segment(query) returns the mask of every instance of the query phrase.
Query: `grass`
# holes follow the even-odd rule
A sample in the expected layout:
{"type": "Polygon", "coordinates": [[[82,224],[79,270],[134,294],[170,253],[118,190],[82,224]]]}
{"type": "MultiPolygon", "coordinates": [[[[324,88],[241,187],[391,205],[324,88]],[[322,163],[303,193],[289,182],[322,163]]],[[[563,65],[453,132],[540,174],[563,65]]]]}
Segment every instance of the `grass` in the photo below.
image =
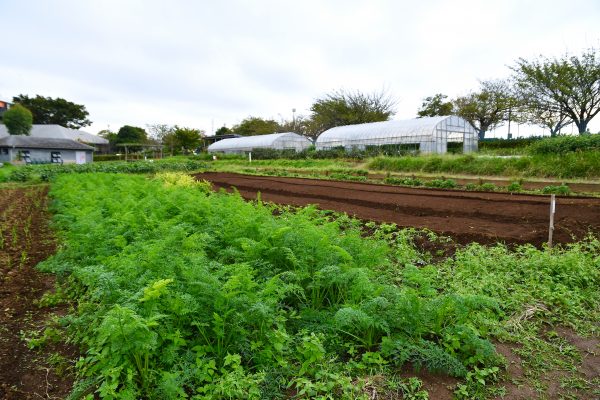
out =
{"type": "Polygon", "coordinates": [[[502,157],[467,155],[459,155],[404,157],[397,158],[393,157],[380,157],[370,160],[367,165],[369,169],[392,172],[437,173],[467,174],[478,176],[496,176],[529,177],[568,179],[577,178],[591,179],[600,177],[600,152],[592,151],[588,152],[574,152],[561,155],[540,155],[500,158],[502,157]]]}
{"type": "MultiPolygon", "coordinates": [[[[100,398],[287,398],[291,390],[301,398],[368,399],[363,387],[369,375],[384,376],[382,386],[423,398],[418,381],[395,381],[398,372],[411,366],[461,378],[457,398],[483,398],[495,390],[504,362],[495,352],[492,341],[512,341],[528,345],[528,337],[546,326],[569,325],[582,334],[596,334],[600,306],[600,272],[597,267],[600,242],[595,238],[550,250],[521,245],[513,250],[501,245],[486,247],[475,244],[457,250],[453,257],[442,259],[416,248],[417,230],[396,230],[392,225],[370,225],[368,238],[359,221],[311,208],[291,209],[245,202],[239,195],[210,192],[208,185],[181,174],[162,174],[153,179],[141,176],[96,173],[58,175],[51,184],[55,222],[64,240],[59,253],[41,267],[58,275],[68,289],[64,291],[79,307],[67,320],[72,340],[84,348],[86,356],[77,364],[80,380],[75,391],[96,393],[100,398]]],[[[524,360],[531,355],[532,370],[540,376],[548,364],[577,363],[577,354],[570,358],[554,352],[561,344],[544,341],[524,348],[524,360]],[[543,361],[533,348],[547,345],[552,351],[546,365],[532,364],[543,361]]],[[[564,387],[584,385],[570,377],[564,387]]],[[[428,240],[441,240],[432,233],[428,240]]]]}

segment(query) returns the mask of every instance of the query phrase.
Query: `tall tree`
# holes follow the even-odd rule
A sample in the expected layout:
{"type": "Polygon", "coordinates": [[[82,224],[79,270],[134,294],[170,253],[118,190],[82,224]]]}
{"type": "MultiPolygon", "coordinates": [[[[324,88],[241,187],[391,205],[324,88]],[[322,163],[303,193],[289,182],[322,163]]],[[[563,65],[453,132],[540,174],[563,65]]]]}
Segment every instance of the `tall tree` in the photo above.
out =
{"type": "Polygon", "coordinates": [[[247,136],[268,134],[277,133],[280,129],[280,125],[276,121],[272,120],[264,119],[250,116],[231,128],[232,133],[247,136]]]}
{"type": "Polygon", "coordinates": [[[486,132],[497,127],[502,125],[508,118],[509,113],[512,108],[516,106],[516,100],[507,82],[502,80],[497,80],[493,81],[482,81],[480,90],[461,97],[457,98],[453,101],[455,113],[469,122],[474,127],[478,134],[480,140],[485,138],[486,132]]]}
{"type": "Polygon", "coordinates": [[[181,149],[183,153],[184,152],[192,151],[196,149],[200,146],[202,137],[204,136],[204,132],[198,129],[188,128],[175,126],[173,133],[177,147],[181,149]]]}
{"type": "Polygon", "coordinates": [[[11,135],[29,135],[32,125],[33,118],[31,113],[28,109],[23,106],[19,104],[16,104],[3,113],[3,123],[5,124],[8,131],[11,135]]]}
{"type": "Polygon", "coordinates": [[[533,98],[524,93],[520,93],[517,100],[518,104],[516,110],[515,116],[517,121],[530,124],[537,125],[543,128],[547,128],[550,132],[551,137],[557,136],[561,129],[573,122],[567,113],[561,108],[555,109],[551,104],[539,102],[533,98]]]}
{"type": "Polygon", "coordinates": [[[143,128],[126,125],[119,129],[117,136],[117,143],[122,144],[128,143],[141,144],[147,142],[147,133],[143,128]]]}
{"type": "Polygon", "coordinates": [[[167,124],[148,124],[146,126],[150,137],[165,146],[169,148],[172,157],[177,146],[175,135],[174,136],[175,127],[167,124]]]}
{"type": "Polygon", "coordinates": [[[232,132],[230,129],[225,126],[223,126],[221,127],[215,131],[215,136],[231,134],[232,132]]]}
{"type": "Polygon", "coordinates": [[[367,94],[357,91],[352,91],[338,90],[326,95],[322,98],[315,101],[311,107],[311,121],[312,126],[319,134],[328,129],[338,126],[382,121],[386,121],[394,114],[395,100],[388,95],[384,91],[367,94]]]}
{"type": "Polygon", "coordinates": [[[69,128],[78,129],[82,127],[91,125],[92,122],[87,118],[89,114],[84,105],[79,105],[61,98],[57,98],[45,97],[38,95],[32,98],[26,95],[20,95],[12,98],[14,103],[23,105],[30,110],[33,115],[33,124],[57,124],[69,128]]]}
{"type": "Polygon", "coordinates": [[[567,56],[551,59],[543,57],[531,61],[520,58],[513,68],[518,90],[529,98],[531,107],[548,109],[554,116],[566,115],[577,125],[580,134],[586,133],[589,122],[600,112],[600,55],[598,50],[593,48],[586,51],[580,56],[567,56]]]}
{"type": "Polygon", "coordinates": [[[433,96],[427,97],[423,100],[421,107],[417,112],[418,118],[424,117],[445,116],[453,114],[454,104],[450,101],[446,101],[448,96],[438,93],[433,96]]]}

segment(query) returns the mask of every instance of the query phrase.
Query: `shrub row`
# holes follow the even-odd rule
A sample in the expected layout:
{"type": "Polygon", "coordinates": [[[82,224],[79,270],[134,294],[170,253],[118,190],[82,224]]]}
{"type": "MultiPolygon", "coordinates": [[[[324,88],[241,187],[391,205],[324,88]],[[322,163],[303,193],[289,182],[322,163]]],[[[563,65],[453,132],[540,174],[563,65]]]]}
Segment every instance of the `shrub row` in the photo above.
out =
{"type": "Polygon", "coordinates": [[[60,174],[85,173],[94,172],[125,173],[154,173],[162,171],[195,171],[207,168],[207,164],[204,162],[188,160],[167,160],[153,161],[117,162],[53,165],[54,164],[40,165],[29,165],[16,168],[8,175],[7,180],[22,182],[34,180],[48,181],[53,177],[60,174]]]}

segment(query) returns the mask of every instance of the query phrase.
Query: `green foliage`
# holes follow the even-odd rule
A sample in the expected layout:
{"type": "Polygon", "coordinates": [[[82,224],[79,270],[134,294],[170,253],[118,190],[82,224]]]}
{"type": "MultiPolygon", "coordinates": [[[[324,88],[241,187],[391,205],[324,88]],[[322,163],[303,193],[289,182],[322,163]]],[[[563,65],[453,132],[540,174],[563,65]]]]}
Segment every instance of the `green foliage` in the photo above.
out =
{"type": "Polygon", "coordinates": [[[246,203],[239,195],[208,192],[203,184],[191,184],[180,176],[165,173],[150,180],[142,176],[105,174],[58,174],[51,187],[56,226],[61,229],[64,243],[57,255],[41,264],[43,270],[69,276],[70,293],[77,298],[78,312],[68,318],[72,340],[87,350],[78,364],[79,376],[92,382],[97,395],[103,398],[177,398],[184,395],[200,399],[277,397],[292,389],[305,398],[360,398],[360,386],[353,383],[352,371],[381,371],[391,365],[398,368],[406,364],[463,377],[475,367],[491,367],[499,363],[492,346],[483,336],[503,314],[497,302],[489,297],[458,294],[436,290],[437,271],[432,267],[413,267],[422,257],[411,245],[407,234],[392,236],[398,242],[387,244],[387,235],[366,240],[357,224],[347,218],[331,219],[313,207],[291,211],[281,210],[276,218],[270,205],[246,203]]]}
{"type": "Polygon", "coordinates": [[[231,133],[246,136],[261,135],[268,134],[272,134],[280,131],[280,126],[276,121],[272,120],[266,120],[261,118],[255,117],[248,117],[239,123],[231,128],[231,133]]]}
{"type": "Polygon", "coordinates": [[[555,194],[566,195],[570,194],[570,188],[566,185],[562,184],[564,185],[557,185],[559,186],[551,185],[546,186],[542,189],[542,193],[547,194],[555,194]]]}
{"type": "Polygon", "coordinates": [[[339,90],[326,95],[322,98],[316,100],[311,107],[311,119],[314,124],[318,126],[319,133],[331,128],[339,126],[381,121],[387,121],[394,113],[394,109],[395,101],[388,96],[384,92],[368,94],[362,93],[358,91],[355,92],[339,90]]]}
{"type": "Polygon", "coordinates": [[[86,164],[42,165],[32,165],[15,168],[11,168],[6,180],[11,181],[21,182],[41,180],[42,181],[49,181],[58,175],[65,174],[75,174],[95,172],[120,173],[155,173],[163,171],[197,171],[207,168],[207,165],[203,162],[188,160],[168,160],[152,161],[122,162],[90,163],[86,164]]]}
{"type": "Polygon", "coordinates": [[[517,182],[512,182],[507,186],[507,190],[510,192],[518,192],[522,191],[522,187],[521,183],[517,182]]]}
{"type": "Polygon", "coordinates": [[[399,185],[414,186],[422,186],[424,182],[420,179],[412,177],[413,178],[401,178],[388,176],[383,180],[387,184],[399,185]]]}
{"type": "Polygon", "coordinates": [[[173,133],[176,147],[181,148],[188,151],[194,150],[200,146],[201,138],[204,132],[198,129],[181,127],[175,126],[173,133]]]}
{"type": "Polygon", "coordinates": [[[116,139],[116,143],[121,144],[133,144],[131,143],[140,144],[147,142],[147,133],[143,128],[126,125],[119,129],[116,139]]]}
{"type": "Polygon", "coordinates": [[[600,80],[600,57],[598,49],[590,48],[579,56],[575,55],[551,59],[543,57],[537,60],[518,59],[513,69],[515,73],[514,79],[521,96],[526,99],[526,108],[548,110],[559,116],[568,118],[574,122],[582,135],[587,131],[588,124],[600,111],[600,91],[597,84],[600,80]]]}
{"type": "Polygon", "coordinates": [[[571,152],[584,151],[600,151],[600,134],[589,134],[591,135],[573,136],[560,136],[553,138],[547,138],[536,141],[529,146],[528,150],[530,154],[539,155],[563,155],[571,152]]]}
{"type": "Polygon", "coordinates": [[[488,182],[484,183],[481,183],[483,184],[479,185],[478,189],[484,191],[493,191],[497,190],[497,186],[493,183],[488,182]]]}
{"type": "Polygon", "coordinates": [[[430,181],[425,182],[425,186],[429,187],[440,188],[455,188],[457,185],[455,181],[451,179],[445,179],[441,178],[443,179],[434,179],[430,181]]]}
{"type": "Polygon", "coordinates": [[[19,104],[15,104],[8,110],[4,112],[3,117],[3,123],[5,124],[8,131],[12,135],[29,135],[32,126],[33,120],[32,113],[28,109],[23,106],[19,104]]]}
{"type": "Polygon", "coordinates": [[[480,90],[458,98],[453,101],[455,113],[470,123],[477,131],[480,140],[485,138],[486,132],[499,126],[507,119],[509,111],[515,104],[515,100],[507,82],[500,80],[494,81],[482,81],[480,90]]]}
{"type": "Polygon", "coordinates": [[[584,152],[572,152],[561,155],[555,154],[514,157],[500,157],[465,155],[437,155],[413,157],[376,157],[368,162],[368,169],[380,170],[392,172],[417,173],[430,173],[467,174],[479,176],[513,176],[557,178],[592,178],[600,176],[600,151],[586,151],[584,152]]]}
{"type": "Polygon", "coordinates": [[[454,106],[451,101],[445,101],[448,96],[439,93],[432,96],[428,97],[424,99],[420,109],[419,109],[417,113],[418,117],[428,117],[443,116],[452,115],[454,106]]]}
{"type": "Polygon", "coordinates": [[[13,98],[13,103],[22,105],[31,111],[34,124],[57,124],[68,128],[77,129],[93,124],[87,118],[89,114],[84,105],[80,105],[61,98],[54,98],[37,95],[31,98],[22,94],[13,98]]]}

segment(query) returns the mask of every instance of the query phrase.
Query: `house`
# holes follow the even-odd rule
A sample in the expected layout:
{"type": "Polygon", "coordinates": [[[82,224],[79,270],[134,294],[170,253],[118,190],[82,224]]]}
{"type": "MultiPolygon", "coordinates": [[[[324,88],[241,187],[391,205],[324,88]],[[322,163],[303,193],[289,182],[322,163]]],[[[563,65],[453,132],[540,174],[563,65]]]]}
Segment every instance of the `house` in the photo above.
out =
{"type": "Polygon", "coordinates": [[[5,101],[0,100],[0,121],[2,118],[2,116],[5,111],[7,111],[10,105],[11,104],[5,101]]]}
{"type": "MultiPolygon", "coordinates": [[[[99,136],[81,130],[66,128],[62,126],[54,124],[33,124],[29,136],[31,137],[55,139],[68,139],[91,145],[95,147],[108,146],[109,141],[99,136]]],[[[0,138],[10,136],[6,126],[0,124],[0,138]]]]}
{"type": "Polygon", "coordinates": [[[45,138],[17,135],[8,135],[10,136],[0,137],[0,162],[22,162],[27,164],[46,163],[74,163],[81,164],[93,162],[93,155],[94,147],[69,139],[63,139],[45,138]]]}

